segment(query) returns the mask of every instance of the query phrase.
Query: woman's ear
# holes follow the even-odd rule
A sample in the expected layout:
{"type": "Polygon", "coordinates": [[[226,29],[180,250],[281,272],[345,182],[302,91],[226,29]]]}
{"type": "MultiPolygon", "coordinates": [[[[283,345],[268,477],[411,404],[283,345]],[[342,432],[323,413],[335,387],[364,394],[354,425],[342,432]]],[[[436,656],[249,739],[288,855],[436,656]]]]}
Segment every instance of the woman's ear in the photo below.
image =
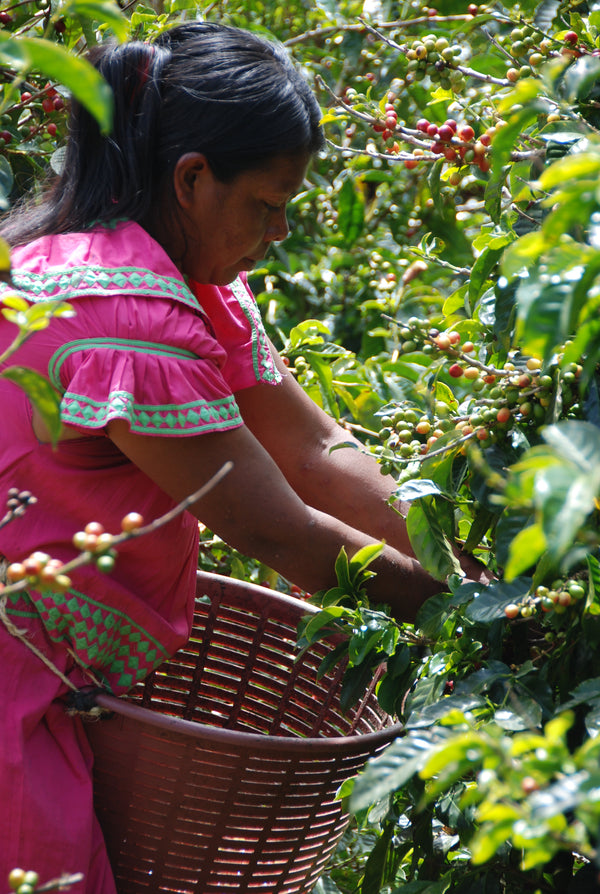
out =
{"type": "Polygon", "coordinates": [[[201,187],[208,178],[213,179],[212,172],[205,156],[201,153],[186,153],[177,160],[173,174],[173,182],[175,195],[180,208],[187,209],[192,206],[199,186],[201,187]]]}

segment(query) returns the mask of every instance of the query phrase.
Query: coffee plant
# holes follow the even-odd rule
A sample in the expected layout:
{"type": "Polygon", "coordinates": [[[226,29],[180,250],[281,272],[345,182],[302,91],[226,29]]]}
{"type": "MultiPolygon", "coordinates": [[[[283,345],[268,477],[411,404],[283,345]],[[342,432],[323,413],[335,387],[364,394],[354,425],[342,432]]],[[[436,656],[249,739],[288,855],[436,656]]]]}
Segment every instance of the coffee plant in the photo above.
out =
{"type": "MultiPolygon", "coordinates": [[[[414,625],[397,623],[383,606],[369,604],[364,586],[375,549],[337,559],[339,587],[313,597],[322,609],[299,633],[301,646],[340,630],[345,638],[334,657],[348,659],[343,698],[352,703],[378,666],[386,663],[377,693],[383,708],[403,721],[406,732],[341,793],[355,819],[329,872],[318,884],[318,894],[396,892],[411,894],[510,894],[600,891],[598,743],[600,739],[600,382],[598,373],[600,277],[600,3],[551,0],[515,4],[378,0],[292,0],[280,2],[183,0],[115,5],[94,0],[8,0],[0,11],[0,201],[5,209],[59,166],[70,94],[76,94],[107,128],[111,104],[80,56],[83,48],[108,37],[148,37],[182,18],[203,17],[258,30],[282,41],[303,68],[322,105],[328,152],[316,160],[290,211],[292,233],[251,277],[268,330],[298,381],[379,463],[406,507],[411,544],[424,567],[448,585],[445,592],[425,602],[414,625]],[[487,587],[461,579],[453,550],[457,546],[486,564],[495,578],[487,587]]],[[[204,531],[201,565],[284,588],[289,585],[204,531]]],[[[38,324],[16,295],[4,304],[24,335],[38,324]]],[[[20,371],[23,387],[38,388],[52,419],[52,397],[20,371]]]]}

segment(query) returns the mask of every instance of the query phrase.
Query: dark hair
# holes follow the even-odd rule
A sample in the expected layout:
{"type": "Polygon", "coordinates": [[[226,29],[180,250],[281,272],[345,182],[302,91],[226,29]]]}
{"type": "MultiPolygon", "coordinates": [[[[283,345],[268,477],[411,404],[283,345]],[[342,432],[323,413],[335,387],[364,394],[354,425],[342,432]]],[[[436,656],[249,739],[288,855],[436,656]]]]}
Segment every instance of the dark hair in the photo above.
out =
{"type": "Polygon", "coordinates": [[[89,58],[111,86],[114,96],[114,124],[110,136],[103,136],[94,117],[73,99],[63,172],[39,202],[14,211],[1,228],[0,235],[14,245],[42,235],[80,230],[94,223],[126,218],[142,223],[148,220],[160,197],[170,196],[173,170],[180,156],[191,151],[204,153],[216,178],[226,182],[243,172],[262,165],[275,156],[298,153],[313,155],[324,147],[317,100],[283,47],[246,31],[213,23],[191,22],[165,31],[152,43],[105,44],[90,51],[89,58]]]}

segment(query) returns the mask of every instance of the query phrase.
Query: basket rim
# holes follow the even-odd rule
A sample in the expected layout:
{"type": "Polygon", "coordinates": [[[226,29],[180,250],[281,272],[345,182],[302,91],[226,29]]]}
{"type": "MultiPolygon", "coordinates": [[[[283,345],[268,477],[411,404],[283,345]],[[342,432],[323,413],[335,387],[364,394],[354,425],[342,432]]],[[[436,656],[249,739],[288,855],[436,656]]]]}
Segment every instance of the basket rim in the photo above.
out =
{"type": "Polygon", "coordinates": [[[121,698],[102,693],[96,696],[95,701],[97,705],[134,722],[143,723],[164,732],[186,736],[191,739],[203,740],[216,745],[224,745],[233,748],[258,749],[262,752],[292,754],[303,753],[309,749],[313,756],[319,752],[330,754],[333,751],[341,756],[371,751],[379,746],[387,744],[404,733],[406,729],[401,722],[366,733],[357,732],[350,736],[302,737],[280,736],[220,728],[151,710],[121,698]]]}
{"type": "MultiPolygon", "coordinates": [[[[310,749],[311,754],[354,755],[376,750],[404,733],[405,729],[401,722],[392,723],[379,729],[364,733],[357,729],[352,735],[340,736],[303,737],[251,732],[223,728],[192,720],[188,720],[140,705],[126,695],[117,697],[104,692],[95,694],[95,704],[130,721],[147,725],[168,734],[185,736],[189,738],[235,749],[258,749],[270,753],[298,754],[310,749]]],[[[319,608],[304,600],[254,583],[198,569],[196,573],[196,591],[199,595],[205,587],[223,589],[234,583],[236,589],[242,589],[249,600],[249,606],[255,609],[260,603],[291,611],[297,618],[304,614],[318,614],[319,608]]]]}

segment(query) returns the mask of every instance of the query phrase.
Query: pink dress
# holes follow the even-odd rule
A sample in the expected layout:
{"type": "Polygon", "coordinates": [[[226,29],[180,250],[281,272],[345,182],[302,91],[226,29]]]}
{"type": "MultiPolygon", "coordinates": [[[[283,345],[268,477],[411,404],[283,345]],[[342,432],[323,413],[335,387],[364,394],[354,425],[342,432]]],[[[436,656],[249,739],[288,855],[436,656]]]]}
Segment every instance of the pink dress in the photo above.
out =
{"type": "MultiPolygon", "coordinates": [[[[12,562],[40,549],[65,562],[77,555],[71,538],[90,521],[100,521],[108,532],[118,533],[123,515],[138,511],[148,522],[173,508],[173,501],[121,453],[105,435],[104,427],[111,418],[125,418],[133,431],[149,436],[180,437],[235,428],[242,423],[233,392],[263,382],[276,384],[279,379],[254,299],[241,279],[226,288],[187,284],[164,251],[138,224],[123,221],[112,227],[97,227],[83,233],[45,237],[12,252],[14,286],[32,302],[65,299],[76,309],[75,317],[54,319],[48,328],[33,335],[10,361],[45,374],[62,394],[61,419],[85,437],[61,442],[57,449],[38,441],[32,430],[30,404],[22,390],[0,377],[0,502],[11,487],[32,491],[38,502],[0,531],[0,552],[12,562]]],[[[92,807],[90,753],[80,720],[64,713],[65,684],[0,624],[3,685],[0,690],[0,880],[15,866],[38,871],[43,882],[66,872],[84,872],[86,879],[73,894],[114,894],[114,885],[92,807]]],[[[198,552],[198,528],[196,518],[185,512],[165,526],[120,548],[114,572],[104,577],[93,565],[72,572],[72,588],[64,594],[31,591],[8,600],[7,613],[76,685],[90,685],[79,665],[89,666],[114,694],[126,691],[186,642],[190,627],[198,552]]],[[[0,351],[11,343],[17,328],[0,316],[0,351]]]]}

